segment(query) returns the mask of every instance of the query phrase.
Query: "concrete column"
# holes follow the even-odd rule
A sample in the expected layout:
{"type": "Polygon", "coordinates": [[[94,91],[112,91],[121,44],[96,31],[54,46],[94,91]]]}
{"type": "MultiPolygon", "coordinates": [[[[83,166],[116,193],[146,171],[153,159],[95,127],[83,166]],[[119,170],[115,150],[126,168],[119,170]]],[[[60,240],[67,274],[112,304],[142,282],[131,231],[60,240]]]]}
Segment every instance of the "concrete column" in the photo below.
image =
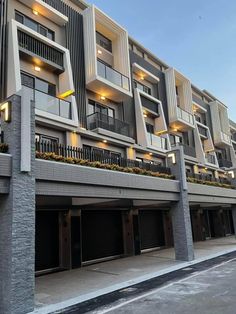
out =
{"type": "Polygon", "coordinates": [[[34,106],[31,102],[31,95],[29,91],[22,94],[22,98],[16,95],[11,98],[12,104],[12,118],[10,123],[3,122],[2,127],[4,134],[4,140],[9,146],[9,152],[12,156],[12,175],[10,183],[10,190],[9,194],[0,199],[0,313],[9,314],[22,314],[30,312],[34,309],[34,275],[35,253],[35,189],[34,162],[35,158],[34,153],[34,132],[35,127],[34,110],[34,106]],[[26,142],[30,139],[31,146],[31,150],[26,150],[30,155],[23,156],[25,148],[21,146],[22,128],[22,111],[26,105],[31,113],[31,120],[25,121],[25,127],[31,130],[26,142]],[[30,167],[30,172],[22,172],[21,163],[23,157],[26,162],[29,157],[30,167]]]}
{"type": "Polygon", "coordinates": [[[236,236],[236,206],[235,204],[232,208],[232,214],[233,224],[235,236],[236,236]]]}
{"type": "Polygon", "coordinates": [[[170,153],[173,153],[175,157],[172,156],[168,161],[171,168],[172,173],[180,183],[180,187],[179,202],[173,204],[171,211],[172,217],[172,221],[174,240],[175,254],[176,260],[190,261],[194,259],[194,252],[192,234],[190,215],[190,210],[189,206],[187,185],[185,169],[184,155],[183,151],[183,147],[179,146],[174,150],[170,153]]]}
{"type": "Polygon", "coordinates": [[[130,256],[134,255],[134,247],[133,228],[133,215],[131,210],[126,210],[122,212],[122,218],[123,230],[124,248],[124,253],[126,256],[130,256]]]}

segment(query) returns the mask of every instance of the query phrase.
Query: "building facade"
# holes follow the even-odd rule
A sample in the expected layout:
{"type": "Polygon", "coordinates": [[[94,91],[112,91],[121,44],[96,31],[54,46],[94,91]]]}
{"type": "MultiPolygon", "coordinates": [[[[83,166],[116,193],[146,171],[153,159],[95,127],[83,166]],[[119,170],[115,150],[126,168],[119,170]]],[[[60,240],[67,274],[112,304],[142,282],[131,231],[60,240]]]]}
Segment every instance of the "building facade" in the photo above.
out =
{"type": "Polygon", "coordinates": [[[0,0],[0,103],[1,120],[0,167],[0,313],[28,313],[34,309],[34,277],[56,271],[68,270],[110,259],[141,254],[148,251],[174,246],[176,259],[189,261],[194,259],[193,242],[234,234],[236,219],[236,183],[235,179],[236,157],[236,123],[229,119],[228,107],[207,91],[198,88],[182,73],[163,62],[131,37],[125,29],[98,8],[78,0],[0,0]]]}

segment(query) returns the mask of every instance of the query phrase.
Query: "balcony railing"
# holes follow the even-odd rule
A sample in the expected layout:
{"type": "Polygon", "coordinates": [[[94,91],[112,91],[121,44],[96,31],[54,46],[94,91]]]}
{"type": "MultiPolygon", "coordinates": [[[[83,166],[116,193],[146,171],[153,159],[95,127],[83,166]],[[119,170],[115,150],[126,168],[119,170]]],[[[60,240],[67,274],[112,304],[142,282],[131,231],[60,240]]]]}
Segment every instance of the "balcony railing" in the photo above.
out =
{"type": "Polygon", "coordinates": [[[198,130],[200,134],[201,135],[205,137],[208,137],[207,133],[207,129],[199,125],[198,126],[198,130]]]}
{"type": "Polygon", "coordinates": [[[149,136],[151,145],[164,150],[167,150],[167,139],[163,137],[161,137],[151,133],[148,133],[148,138],[149,136]]]}
{"type": "Polygon", "coordinates": [[[57,98],[37,90],[34,91],[35,97],[35,108],[67,119],[71,119],[72,114],[71,113],[71,103],[67,101],[57,98]]]}
{"type": "Polygon", "coordinates": [[[210,174],[201,173],[197,174],[193,173],[186,173],[186,176],[189,178],[193,178],[204,181],[216,182],[224,184],[230,184],[228,185],[232,184],[231,180],[228,178],[216,178],[210,174]]]}
{"type": "Polygon", "coordinates": [[[191,114],[179,107],[177,107],[177,114],[178,118],[179,118],[188,123],[193,125],[194,123],[194,118],[192,114],[191,114]]]}
{"type": "Polygon", "coordinates": [[[232,166],[232,161],[225,159],[218,159],[219,165],[219,167],[227,168],[231,168],[232,166]]]}
{"type": "Polygon", "coordinates": [[[62,68],[63,68],[63,53],[60,51],[52,47],[25,33],[19,30],[18,31],[18,38],[19,46],[20,50],[24,52],[27,51],[38,57],[39,57],[56,65],[62,68]]]}
{"type": "Polygon", "coordinates": [[[128,91],[130,90],[129,82],[129,78],[112,68],[107,65],[99,60],[97,60],[97,65],[98,75],[102,77],[116,85],[128,91]]]}
{"type": "Polygon", "coordinates": [[[223,132],[221,132],[221,136],[222,140],[230,144],[231,143],[231,139],[230,135],[227,134],[223,132]]]}
{"type": "Polygon", "coordinates": [[[157,103],[149,99],[148,98],[141,95],[142,106],[145,108],[146,108],[154,112],[158,115],[159,115],[159,110],[158,110],[159,108],[157,103]]]}
{"type": "Polygon", "coordinates": [[[132,160],[121,157],[111,157],[105,153],[95,153],[88,149],[84,149],[60,144],[43,140],[36,140],[35,144],[35,148],[37,152],[44,153],[54,153],[61,156],[66,157],[79,158],[77,159],[87,160],[91,162],[97,161],[103,164],[107,164],[112,165],[112,164],[122,166],[120,167],[137,168],[135,167],[153,172],[157,172],[167,174],[171,174],[170,168],[162,166],[158,164],[140,161],[132,160]]]}
{"type": "Polygon", "coordinates": [[[216,160],[215,156],[210,154],[206,154],[205,157],[208,163],[215,164],[216,164],[216,160]]]}
{"type": "Polygon", "coordinates": [[[129,137],[130,135],[130,129],[129,124],[123,121],[114,118],[104,114],[97,112],[88,116],[87,117],[87,126],[89,130],[93,130],[99,128],[105,129],[109,131],[123,135],[129,137]]]}

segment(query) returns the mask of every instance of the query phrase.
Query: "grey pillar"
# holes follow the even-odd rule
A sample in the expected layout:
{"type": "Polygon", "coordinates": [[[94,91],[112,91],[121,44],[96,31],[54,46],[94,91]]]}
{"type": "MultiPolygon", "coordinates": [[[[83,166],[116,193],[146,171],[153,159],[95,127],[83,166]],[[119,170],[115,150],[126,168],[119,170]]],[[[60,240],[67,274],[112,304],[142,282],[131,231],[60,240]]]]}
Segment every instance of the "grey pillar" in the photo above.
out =
{"type": "Polygon", "coordinates": [[[11,97],[12,105],[12,119],[10,123],[3,122],[2,126],[4,133],[4,140],[9,146],[9,152],[12,156],[12,175],[10,183],[10,190],[9,194],[0,199],[0,313],[9,314],[22,314],[30,312],[34,309],[34,274],[35,252],[34,241],[35,243],[35,188],[34,165],[34,130],[35,126],[33,102],[31,105],[31,94],[26,92],[22,94],[22,102],[20,96],[15,95],[11,97]],[[31,164],[31,168],[30,172],[22,172],[21,164],[23,147],[21,145],[21,141],[22,127],[26,127],[31,133],[25,140],[25,145],[28,145],[27,140],[31,142],[31,147],[29,160],[31,164]],[[25,121],[21,114],[26,105],[31,112],[31,120],[25,121]],[[23,120],[24,124],[20,122],[23,120]]]}
{"type": "Polygon", "coordinates": [[[183,148],[181,146],[172,151],[175,156],[176,162],[174,165],[172,162],[172,158],[169,158],[169,166],[171,167],[172,173],[180,183],[180,187],[179,202],[173,204],[171,210],[174,241],[175,252],[175,256],[177,260],[190,261],[194,259],[194,251],[193,244],[191,223],[190,216],[190,210],[189,206],[187,184],[185,170],[185,166],[183,148]]]}
{"type": "Polygon", "coordinates": [[[235,236],[236,236],[236,205],[232,207],[232,212],[233,224],[235,236]]]}

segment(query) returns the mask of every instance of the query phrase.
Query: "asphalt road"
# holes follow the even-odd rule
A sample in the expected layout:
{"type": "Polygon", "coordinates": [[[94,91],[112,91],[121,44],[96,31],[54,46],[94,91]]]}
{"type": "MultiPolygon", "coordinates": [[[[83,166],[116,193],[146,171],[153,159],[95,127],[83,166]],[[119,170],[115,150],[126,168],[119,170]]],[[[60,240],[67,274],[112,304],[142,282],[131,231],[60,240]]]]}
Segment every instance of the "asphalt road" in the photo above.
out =
{"type": "Polygon", "coordinates": [[[110,294],[84,303],[77,306],[64,313],[78,314],[82,313],[97,314],[103,314],[107,313],[114,314],[146,314],[150,313],[159,314],[236,314],[236,253],[233,253],[205,262],[148,281],[110,294]]]}

